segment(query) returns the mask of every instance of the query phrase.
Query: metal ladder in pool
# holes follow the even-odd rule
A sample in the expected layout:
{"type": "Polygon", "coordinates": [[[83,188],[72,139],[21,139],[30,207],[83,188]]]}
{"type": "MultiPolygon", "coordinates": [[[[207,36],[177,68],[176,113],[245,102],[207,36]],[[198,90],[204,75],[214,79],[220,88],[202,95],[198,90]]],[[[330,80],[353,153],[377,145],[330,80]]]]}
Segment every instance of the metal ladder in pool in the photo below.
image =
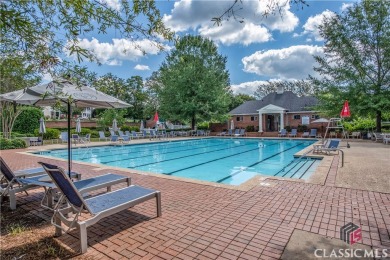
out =
{"type": "Polygon", "coordinates": [[[298,179],[302,179],[308,172],[313,170],[312,167],[320,162],[319,161],[319,160],[307,157],[307,154],[313,151],[314,150],[309,150],[302,155],[296,159],[292,161],[282,169],[275,174],[273,175],[276,177],[282,177],[298,179]]]}

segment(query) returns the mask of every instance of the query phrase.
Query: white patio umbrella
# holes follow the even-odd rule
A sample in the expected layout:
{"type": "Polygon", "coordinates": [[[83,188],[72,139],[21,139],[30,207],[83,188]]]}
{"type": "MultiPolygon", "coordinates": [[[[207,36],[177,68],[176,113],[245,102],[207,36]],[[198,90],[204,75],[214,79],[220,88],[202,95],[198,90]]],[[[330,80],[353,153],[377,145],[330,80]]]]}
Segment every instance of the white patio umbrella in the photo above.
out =
{"type": "Polygon", "coordinates": [[[43,136],[45,132],[46,134],[46,129],[44,119],[42,116],[39,121],[40,121],[39,133],[42,134],[42,146],[43,144],[43,136]]]}
{"type": "Polygon", "coordinates": [[[141,120],[140,126],[140,130],[141,132],[144,128],[144,122],[145,121],[141,120]]]}
{"type": "Polygon", "coordinates": [[[233,130],[234,130],[234,126],[235,128],[234,123],[234,122],[235,121],[231,120],[230,129],[233,130]]]}
{"type": "Polygon", "coordinates": [[[329,121],[328,119],[324,118],[321,118],[317,119],[311,122],[314,123],[321,123],[321,131],[322,135],[324,133],[323,130],[324,126],[323,125],[324,123],[328,123],[329,121]]]}
{"type": "Polygon", "coordinates": [[[118,120],[114,119],[112,124],[112,128],[114,132],[117,131],[118,131],[117,121],[118,120]]]}
{"type": "Polygon", "coordinates": [[[51,106],[60,103],[67,105],[68,111],[68,172],[71,173],[71,145],[70,141],[71,113],[71,106],[79,107],[86,108],[84,107],[105,108],[123,108],[130,107],[131,105],[118,99],[108,95],[86,85],[78,86],[67,80],[63,79],[59,79],[48,83],[27,88],[20,90],[7,93],[0,95],[0,102],[10,102],[27,105],[46,106],[51,106]]]}
{"type": "Polygon", "coordinates": [[[81,123],[80,118],[77,118],[76,123],[76,132],[79,133],[81,132],[81,123]]]}

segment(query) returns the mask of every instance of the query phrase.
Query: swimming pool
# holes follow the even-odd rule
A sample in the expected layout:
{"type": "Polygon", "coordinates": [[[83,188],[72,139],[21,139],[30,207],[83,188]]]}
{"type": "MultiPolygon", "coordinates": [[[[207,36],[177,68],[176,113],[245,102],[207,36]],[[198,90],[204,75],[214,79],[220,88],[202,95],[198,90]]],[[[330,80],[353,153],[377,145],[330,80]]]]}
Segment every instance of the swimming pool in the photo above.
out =
{"type": "MultiPolygon", "coordinates": [[[[304,179],[308,179],[320,161],[313,159],[298,160],[292,155],[314,143],[314,140],[270,139],[218,138],[206,138],[181,141],[110,146],[104,146],[72,149],[72,160],[138,170],[174,176],[233,185],[238,185],[257,175],[262,175],[304,179]]],[[[67,149],[38,152],[35,154],[58,158],[67,159],[67,149]]]]}

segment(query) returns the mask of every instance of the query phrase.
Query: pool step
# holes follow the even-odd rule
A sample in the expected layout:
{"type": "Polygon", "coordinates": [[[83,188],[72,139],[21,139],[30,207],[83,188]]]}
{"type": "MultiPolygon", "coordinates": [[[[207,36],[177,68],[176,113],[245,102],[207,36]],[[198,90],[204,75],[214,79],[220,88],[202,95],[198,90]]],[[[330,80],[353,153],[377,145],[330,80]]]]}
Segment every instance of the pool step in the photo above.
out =
{"type": "Polygon", "coordinates": [[[318,159],[306,158],[302,158],[304,159],[296,159],[294,160],[288,165],[283,169],[275,174],[274,176],[279,177],[289,178],[302,179],[306,179],[306,176],[310,176],[315,170],[321,161],[318,159]]]}

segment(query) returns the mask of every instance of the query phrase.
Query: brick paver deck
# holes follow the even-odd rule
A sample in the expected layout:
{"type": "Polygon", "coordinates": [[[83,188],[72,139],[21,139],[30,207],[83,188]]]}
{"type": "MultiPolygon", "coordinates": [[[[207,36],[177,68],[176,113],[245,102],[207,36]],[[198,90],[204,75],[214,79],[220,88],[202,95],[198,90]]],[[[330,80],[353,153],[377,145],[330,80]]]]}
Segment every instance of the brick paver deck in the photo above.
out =
{"type": "MultiPolygon", "coordinates": [[[[390,194],[334,187],[339,157],[335,157],[324,186],[291,181],[271,180],[266,181],[276,185],[264,186],[257,186],[248,191],[242,191],[142,175],[110,170],[112,172],[132,176],[132,183],[162,191],[163,217],[156,218],[154,201],[147,202],[103,220],[88,229],[88,237],[89,247],[86,256],[90,256],[94,259],[216,259],[279,259],[294,229],[299,229],[330,237],[339,238],[339,228],[350,221],[362,227],[363,243],[374,248],[390,248],[390,194]]],[[[38,207],[43,191],[38,190],[29,196],[20,193],[17,201],[18,205],[43,218],[49,220],[51,212],[38,207]]],[[[37,157],[19,154],[14,151],[2,151],[2,155],[13,170],[37,166],[37,157]]],[[[77,250],[78,241],[74,232],[61,236],[58,240],[77,250]]],[[[75,164],[73,169],[83,173],[83,178],[104,172],[93,171],[93,167],[75,164]]],[[[66,167],[66,163],[52,159],[40,159],[66,167]]]]}

